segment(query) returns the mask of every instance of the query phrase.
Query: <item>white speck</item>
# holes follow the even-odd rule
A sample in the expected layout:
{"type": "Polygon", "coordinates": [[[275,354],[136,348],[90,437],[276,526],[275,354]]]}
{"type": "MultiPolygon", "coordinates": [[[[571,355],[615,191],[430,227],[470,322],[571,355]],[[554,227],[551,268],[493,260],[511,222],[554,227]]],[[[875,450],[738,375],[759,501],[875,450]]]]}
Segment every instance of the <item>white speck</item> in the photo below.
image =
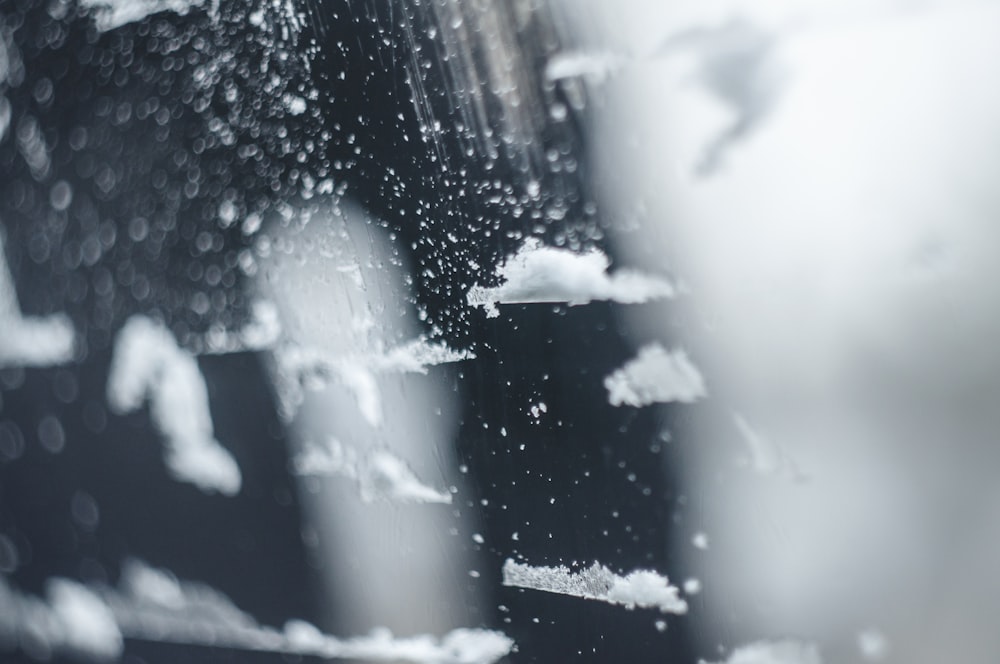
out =
{"type": "Polygon", "coordinates": [[[536,420],[540,418],[542,414],[547,413],[547,405],[543,402],[539,402],[539,403],[531,405],[529,409],[531,416],[536,420]]]}
{"type": "Polygon", "coordinates": [[[708,550],[709,542],[707,534],[703,532],[698,532],[693,536],[691,541],[693,546],[701,550],[708,550]]]}
{"type": "Polygon", "coordinates": [[[485,541],[482,535],[478,533],[476,533],[472,535],[472,537],[473,541],[478,544],[484,544],[485,541]]]}
{"type": "Polygon", "coordinates": [[[667,629],[667,625],[666,621],[662,620],[657,620],[653,623],[655,627],[658,632],[663,632],[667,629]]]}
{"type": "Polygon", "coordinates": [[[50,204],[56,211],[65,211],[70,205],[73,198],[73,188],[64,180],[60,180],[55,183],[50,191],[50,204]]]}
{"type": "Polygon", "coordinates": [[[700,580],[696,578],[689,578],[683,583],[684,592],[689,595],[695,595],[700,593],[702,589],[702,584],[700,580]]]}
{"type": "Polygon", "coordinates": [[[256,213],[248,214],[242,223],[241,230],[244,235],[253,235],[259,230],[262,224],[262,217],[256,213]]]}
{"type": "Polygon", "coordinates": [[[467,301],[470,305],[484,307],[489,318],[499,316],[496,304],[539,303],[567,303],[571,305],[583,305],[595,300],[607,300],[623,303],[640,303],[655,299],[674,297],[674,287],[665,279],[643,275],[633,271],[621,270],[609,275],[610,260],[602,252],[595,250],[580,254],[564,249],[544,246],[535,240],[527,240],[518,252],[497,268],[496,275],[501,281],[501,286],[490,288],[475,285],[467,293],[467,301]]]}
{"type": "Polygon", "coordinates": [[[219,205],[218,214],[220,224],[222,228],[228,228],[235,221],[237,214],[237,206],[231,201],[226,200],[219,205]]]}
{"type": "Polygon", "coordinates": [[[300,115],[305,112],[307,108],[307,104],[305,99],[299,96],[287,95],[285,98],[285,105],[290,114],[294,116],[300,115]]]}
{"type": "Polygon", "coordinates": [[[672,402],[691,403],[708,395],[704,379],[683,350],[668,351],[656,342],[640,349],[638,356],[604,379],[604,385],[608,392],[608,402],[615,406],[627,405],[638,407],[656,403],[667,403],[672,402]]]}
{"type": "Polygon", "coordinates": [[[65,446],[66,438],[64,430],[61,424],[57,418],[51,415],[46,415],[40,421],[38,427],[38,439],[43,448],[50,453],[57,454],[61,452],[65,446]]]}

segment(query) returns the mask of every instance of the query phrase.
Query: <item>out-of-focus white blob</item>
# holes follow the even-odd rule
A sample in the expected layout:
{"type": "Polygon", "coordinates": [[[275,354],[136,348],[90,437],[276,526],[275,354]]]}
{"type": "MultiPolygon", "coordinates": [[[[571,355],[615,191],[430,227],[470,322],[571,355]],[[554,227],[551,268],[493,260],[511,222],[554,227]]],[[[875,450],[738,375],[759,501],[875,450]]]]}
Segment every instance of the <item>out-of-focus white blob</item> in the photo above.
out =
{"type": "Polygon", "coordinates": [[[55,617],[62,627],[63,641],[66,649],[104,659],[114,659],[120,654],[123,648],[122,636],[111,610],[98,595],[78,583],[64,579],[58,578],[49,581],[47,585],[48,602],[55,617]]]}
{"type": "Polygon", "coordinates": [[[51,579],[47,585],[47,596],[45,600],[22,593],[9,585],[5,577],[0,574],[0,638],[0,650],[23,649],[34,658],[47,659],[56,654],[67,654],[104,661],[118,659],[123,649],[122,636],[110,608],[97,594],[75,582],[59,578],[51,579]]]}
{"type": "Polygon", "coordinates": [[[12,41],[10,31],[0,17],[0,142],[4,139],[9,128],[12,114],[11,104],[4,94],[8,87],[14,87],[23,80],[23,68],[19,52],[12,41]]]}
{"type": "Polygon", "coordinates": [[[314,348],[304,347],[291,343],[276,349],[274,354],[277,372],[281,413],[288,419],[292,418],[303,400],[302,388],[321,389],[331,380],[338,382],[353,394],[360,412],[371,426],[379,427],[383,420],[382,402],[377,379],[378,374],[409,373],[426,374],[431,366],[457,362],[476,358],[472,351],[451,349],[444,342],[430,342],[423,336],[387,350],[377,350],[381,343],[374,343],[376,350],[362,354],[336,354],[314,348]]]}
{"type": "Polygon", "coordinates": [[[625,59],[619,55],[607,52],[586,52],[568,51],[555,54],[547,61],[545,69],[545,77],[551,81],[556,81],[569,78],[586,77],[598,81],[602,81],[624,65],[625,59]]]}
{"type": "Polygon", "coordinates": [[[104,588],[104,599],[123,635],[130,639],[344,659],[410,662],[416,664],[491,664],[509,653],[515,643],[505,635],[495,631],[475,629],[456,629],[439,638],[427,635],[398,638],[385,629],[374,630],[369,636],[344,639],[325,634],[309,623],[299,620],[289,620],[282,630],[260,625],[252,616],[238,608],[222,593],[204,584],[179,581],[170,573],[133,560],[125,564],[119,589],[104,588]]]}
{"type": "Polygon", "coordinates": [[[781,66],[773,55],[776,43],[775,35],[743,18],[732,18],[718,25],[709,27],[696,27],[671,34],[657,54],[664,58],[680,57],[691,61],[692,77],[732,115],[732,120],[711,138],[704,147],[695,165],[695,171],[702,175],[710,174],[720,167],[728,149],[751,134],[775,106],[783,81],[781,66]]]}
{"type": "MultiPolygon", "coordinates": [[[[670,312],[624,312],[639,334],[680,336],[712,378],[713,399],[725,407],[700,409],[677,427],[684,492],[698,498],[698,524],[713,534],[712,550],[699,553],[680,541],[680,554],[699,565],[705,611],[691,617],[742,641],[799,634],[857,657],[856,625],[879,624],[892,641],[892,659],[913,664],[995,661],[1000,642],[992,617],[1000,613],[1000,585],[994,564],[1000,550],[997,448],[1000,383],[1000,186],[1000,92],[993,65],[1000,60],[1000,2],[784,0],[659,3],[670,20],[650,27],[651,1],[632,0],[614,6],[636,30],[611,37],[626,41],[721,25],[736,15],[776,36],[764,58],[782,80],[767,112],[710,173],[692,176],[704,154],[739,114],[701,70],[696,52],[632,63],[606,82],[593,117],[596,178],[613,215],[641,219],[630,228],[610,229],[612,243],[636,268],[665,264],[688,285],[689,296],[671,303],[670,312]],[[732,436],[734,407],[787,451],[808,474],[810,482],[775,482],[725,470],[718,442],[732,436]],[[950,582],[929,589],[927,578],[947,578],[950,582]]],[[[733,60],[734,87],[759,85],[761,59],[733,60]]]]}
{"type": "Polygon", "coordinates": [[[595,562],[591,567],[575,572],[564,566],[552,567],[523,564],[507,558],[502,568],[503,585],[566,595],[624,606],[628,609],[641,608],[656,608],[665,613],[685,614],[688,609],[687,603],[679,597],[679,588],[670,584],[668,578],[649,570],[637,570],[623,576],[616,574],[606,567],[595,562]]]}
{"type": "Polygon", "coordinates": [[[240,641],[238,634],[244,632],[249,635],[260,630],[255,620],[237,607],[221,592],[203,583],[180,581],[169,571],[152,567],[137,559],[129,559],[123,567],[118,589],[106,589],[105,599],[113,611],[126,637],[175,642],[199,642],[187,632],[201,632],[204,639],[213,635],[237,645],[240,641]],[[149,635],[162,634],[160,638],[149,635]]]}
{"type": "Polygon", "coordinates": [[[762,435],[752,428],[742,415],[734,414],[733,421],[737,430],[741,437],[746,443],[749,454],[749,465],[752,470],[763,475],[774,475],[800,481],[806,477],[794,461],[783,448],[769,438],[762,435]]]}
{"type": "Polygon", "coordinates": [[[884,660],[889,654],[891,648],[888,638],[879,630],[873,628],[864,630],[858,634],[857,640],[858,648],[862,655],[866,660],[875,662],[884,660]]]}
{"type": "Polygon", "coordinates": [[[324,582],[322,597],[337,620],[336,632],[365,633],[382,626],[397,634],[442,633],[464,626],[480,601],[467,573],[473,554],[460,537],[442,540],[440,535],[456,527],[476,532],[475,512],[463,509],[460,518],[452,509],[406,509],[402,519],[399,493],[445,501],[444,492],[420,489],[399,481],[410,475],[448,490],[457,502],[465,489],[456,454],[459,403],[452,376],[464,369],[458,362],[473,354],[448,348],[432,329],[423,328],[407,283],[405,258],[378,221],[344,198],[316,200],[308,225],[262,226],[257,241],[282,250],[260,255],[256,284],[259,294],[280,308],[284,342],[272,352],[272,376],[297,451],[305,451],[308,442],[335,439],[349,443],[358,481],[299,477],[300,496],[311,538],[306,541],[324,582]],[[367,495],[388,497],[366,503],[357,496],[362,475],[367,495]]]}
{"type": "Polygon", "coordinates": [[[204,0],[78,0],[79,6],[89,10],[94,19],[96,27],[101,31],[109,31],[128,24],[142,20],[151,15],[163,12],[171,12],[184,15],[194,8],[200,7],[204,4],[204,0]]]}
{"type": "Polygon", "coordinates": [[[229,331],[220,326],[210,328],[203,341],[204,347],[201,352],[207,354],[223,354],[266,350],[274,347],[280,339],[282,331],[278,311],[273,303],[261,299],[252,303],[250,320],[238,331],[229,331]]]}
{"type": "MultiPolygon", "coordinates": [[[[736,648],[722,664],[823,664],[817,645],[813,644],[787,640],[772,642],[763,641],[736,648]]],[[[707,664],[703,659],[700,664],[707,664]]]]}
{"type": "Polygon", "coordinates": [[[15,136],[19,152],[28,166],[33,178],[40,182],[46,179],[51,174],[51,167],[50,150],[41,127],[36,119],[30,115],[25,115],[18,120],[15,136]]]}
{"type": "Polygon", "coordinates": [[[11,71],[11,52],[12,48],[9,44],[7,27],[0,22],[0,85],[6,85],[11,71]]]}
{"type": "Polygon", "coordinates": [[[43,367],[64,364],[72,360],[74,350],[75,334],[72,324],[66,315],[56,314],[44,317],[0,318],[0,325],[3,329],[0,339],[0,367],[43,367]]]}
{"type": "Polygon", "coordinates": [[[398,502],[451,504],[453,498],[449,492],[436,490],[421,482],[407,463],[387,449],[371,448],[361,453],[331,437],[325,445],[306,445],[305,450],[292,460],[295,474],[306,476],[340,476],[357,482],[361,500],[368,503],[380,500],[398,502]]]}
{"type": "Polygon", "coordinates": [[[708,396],[704,378],[683,350],[668,351],[656,342],[640,349],[637,357],[627,362],[624,366],[605,378],[604,385],[608,392],[608,402],[615,406],[626,405],[640,407],[655,403],[668,403],[672,402],[691,403],[708,396]]]}
{"type": "Polygon", "coordinates": [[[295,95],[286,95],[283,99],[286,108],[291,115],[295,116],[300,115],[306,111],[307,107],[307,102],[303,97],[295,95]]]}
{"type": "Polygon", "coordinates": [[[67,363],[72,359],[75,345],[75,333],[69,318],[61,313],[42,317],[26,317],[22,315],[11,273],[7,264],[2,233],[0,228],[0,368],[13,367],[44,367],[67,363]]]}
{"type": "Polygon", "coordinates": [[[116,339],[107,386],[107,398],[110,409],[119,415],[135,411],[148,399],[151,419],[165,440],[165,461],[175,479],[193,484],[206,493],[218,492],[230,496],[238,492],[241,485],[241,474],[233,457],[214,437],[206,384],[194,356],[178,346],[174,337],[166,327],[144,316],[133,316],[124,325],[116,339]]]}
{"type": "Polygon", "coordinates": [[[466,293],[469,305],[483,307],[490,318],[499,316],[497,304],[546,303],[567,303],[571,305],[583,305],[595,300],[609,300],[621,303],[639,303],[675,296],[675,288],[665,278],[649,276],[630,270],[619,270],[609,275],[610,259],[596,248],[582,254],[566,249],[545,246],[535,239],[530,239],[512,256],[507,258],[495,271],[501,285],[489,288],[475,285],[466,293]]]}
{"type": "Polygon", "coordinates": [[[152,567],[143,562],[136,559],[128,559],[123,566],[119,584],[122,591],[137,599],[175,609],[181,609],[185,603],[185,594],[178,579],[170,572],[166,570],[152,567]]]}
{"type": "Polygon", "coordinates": [[[8,132],[12,115],[12,109],[9,100],[4,96],[0,94],[0,141],[2,141],[8,132]]]}

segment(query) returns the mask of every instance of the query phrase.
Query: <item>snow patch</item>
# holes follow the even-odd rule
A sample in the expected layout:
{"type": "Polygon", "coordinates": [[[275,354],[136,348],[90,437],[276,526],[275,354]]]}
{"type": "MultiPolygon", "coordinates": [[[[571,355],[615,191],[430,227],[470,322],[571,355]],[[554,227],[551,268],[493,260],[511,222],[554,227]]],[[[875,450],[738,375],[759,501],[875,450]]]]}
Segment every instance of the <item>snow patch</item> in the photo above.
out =
{"type": "Polygon", "coordinates": [[[92,655],[101,659],[114,659],[121,653],[123,646],[122,637],[114,617],[108,607],[99,596],[80,584],[66,579],[57,578],[49,581],[47,585],[47,593],[52,613],[62,628],[62,636],[66,649],[76,652],[92,655]]]}
{"type": "Polygon", "coordinates": [[[125,414],[139,409],[149,399],[151,420],[165,438],[165,462],[176,480],[192,483],[206,493],[217,492],[227,495],[235,495],[241,487],[241,474],[233,457],[214,437],[206,384],[194,356],[178,346],[173,336],[163,325],[143,316],[133,316],[125,324],[116,339],[107,387],[107,398],[110,409],[117,414],[125,414]]]}
{"type": "Polygon", "coordinates": [[[274,355],[277,366],[279,404],[283,417],[292,418],[303,398],[302,388],[321,389],[331,380],[337,381],[351,392],[365,420],[373,427],[381,426],[383,414],[377,374],[410,373],[426,374],[430,366],[456,362],[476,358],[472,351],[450,349],[444,342],[430,342],[423,336],[387,350],[379,349],[366,354],[338,356],[321,350],[289,344],[276,350],[274,355]]]}
{"type": "Polygon", "coordinates": [[[282,630],[260,625],[254,618],[234,605],[224,594],[204,584],[179,581],[169,572],[152,568],[138,561],[131,561],[125,566],[121,589],[105,589],[105,599],[126,638],[172,643],[343,659],[410,662],[416,664],[492,664],[509,653],[514,645],[512,640],[500,632],[478,629],[456,629],[439,638],[429,635],[398,638],[385,629],[376,630],[367,636],[345,639],[325,634],[307,621],[289,620],[282,630]]]}
{"type": "Polygon", "coordinates": [[[399,502],[451,504],[453,498],[449,492],[436,490],[422,483],[406,462],[384,448],[373,449],[362,453],[345,446],[336,439],[330,439],[326,446],[310,445],[294,459],[293,466],[296,473],[300,475],[340,476],[357,482],[361,499],[368,503],[380,500],[399,502]]]}
{"type": "Polygon", "coordinates": [[[79,6],[89,10],[94,19],[96,27],[103,32],[115,29],[122,26],[142,20],[154,14],[165,12],[173,12],[185,16],[191,9],[202,6],[204,0],[79,0],[79,6]]]}
{"type": "Polygon", "coordinates": [[[499,316],[497,304],[548,303],[567,303],[572,306],[586,304],[594,300],[624,303],[641,303],[656,299],[673,297],[676,293],[672,284],[663,278],[648,276],[629,270],[619,270],[609,275],[610,259],[597,249],[581,254],[565,249],[544,246],[536,240],[528,240],[517,253],[497,268],[496,273],[501,285],[490,288],[475,285],[467,292],[467,302],[472,306],[483,307],[490,318],[499,316]]]}
{"type": "Polygon", "coordinates": [[[656,403],[682,402],[691,403],[708,396],[704,379],[683,350],[669,351],[656,342],[640,349],[638,356],[604,379],[610,404],[616,406],[626,405],[638,407],[656,403]]]}
{"type": "Polygon", "coordinates": [[[869,628],[859,633],[857,639],[858,647],[864,658],[870,661],[880,661],[886,658],[890,650],[890,644],[888,639],[879,629],[869,628]]]}
{"type": "Polygon", "coordinates": [[[75,345],[75,333],[69,318],[61,313],[42,317],[24,317],[21,311],[12,277],[6,261],[3,238],[0,236],[0,331],[0,368],[17,367],[44,367],[68,363],[72,359],[75,345]]]}
{"type": "Polygon", "coordinates": [[[638,570],[624,576],[616,575],[608,568],[595,562],[590,568],[575,572],[564,566],[553,567],[524,565],[508,558],[502,567],[503,585],[567,595],[621,605],[628,609],[641,608],[656,608],[665,613],[685,614],[688,609],[687,603],[679,597],[678,587],[670,585],[668,578],[647,570],[638,570]]]}
{"type": "Polygon", "coordinates": [[[10,586],[5,576],[0,575],[0,639],[0,651],[22,647],[38,655],[67,654],[81,655],[100,661],[116,660],[123,651],[122,635],[110,609],[98,595],[78,583],[60,578],[49,579],[46,599],[25,594],[10,586]]]}

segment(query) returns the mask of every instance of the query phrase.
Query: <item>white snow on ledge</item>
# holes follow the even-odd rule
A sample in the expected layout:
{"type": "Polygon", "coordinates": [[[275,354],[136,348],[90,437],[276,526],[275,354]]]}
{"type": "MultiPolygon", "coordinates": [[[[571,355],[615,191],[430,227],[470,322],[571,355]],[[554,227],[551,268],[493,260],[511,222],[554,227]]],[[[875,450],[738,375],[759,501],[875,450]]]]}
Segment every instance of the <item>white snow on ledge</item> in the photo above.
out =
{"type": "Polygon", "coordinates": [[[50,579],[47,583],[47,595],[45,599],[25,594],[8,585],[5,577],[0,574],[0,637],[0,651],[28,646],[33,653],[81,655],[94,660],[116,660],[123,651],[123,639],[111,610],[98,595],[78,583],[60,578],[50,579]]]}
{"type": "Polygon", "coordinates": [[[468,305],[483,307],[490,318],[499,316],[497,304],[548,303],[567,303],[572,306],[586,304],[594,300],[624,303],[641,303],[656,299],[673,297],[676,293],[672,284],[663,278],[648,276],[631,270],[619,270],[609,275],[610,259],[597,249],[581,254],[565,249],[544,246],[536,240],[528,240],[517,252],[498,267],[496,273],[501,285],[491,288],[475,285],[466,294],[468,305]]]}
{"type": "MultiPolygon", "coordinates": [[[[723,664],[823,664],[818,649],[815,644],[787,640],[774,642],[764,641],[754,643],[735,649],[723,664]]],[[[704,660],[700,660],[698,664],[709,664],[704,660]]]]}
{"type": "Polygon", "coordinates": [[[624,576],[616,575],[608,568],[595,562],[590,568],[575,572],[564,566],[553,567],[524,565],[508,558],[502,567],[503,585],[567,595],[621,605],[628,609],[641,608],[656,608],[665,613],[685,614],[688,609],[687,603],[679,597],[679,589],[669,583],[668,578],[647,570],[638,570],[624,576]]]}
{"type": "Polygon", "coordinates": [[[142,20],[151,15],[162,12],[174,12],[181,15],[185,15],[193,8],[202,6],[204,0],[79,0],[79,6],[90,10],[98,30],[105,32],[135,22],[142,20]]]}
{"type": "Polygon", "coordinates": [[[605,378],[604,385],[608,392],[609,404],[616,406],[626,405],[639,407],[655,403],[665,403],[674,402],[691,403],[708,396],[704,379],[683,350],[669,351],[656,342],[640,349],[638,356],[605,378]]]}
{"type": "Polygon", "coordinates": [[[206,493],[217,492],[227,495],[235,495],[241,487],[241,472],[232,456],[214,437],[206,384],[194,356],[178,346],[174,337],[163,325],[143,316],[133,316],[124,325],[116,339],[107,387],[107,398],[110,409],[117,414],[125,414],[139,409],[149,399],[151,420],[165,439],[165,462],[176,480],[192,483],[206,493]]]}
{"type": "Polygon", "coordinates": [[[121,589],[106,591],[105,599],[126,638],[162,642],[345,659],[377,661],[403,661],[415,664],[492,664],[510,652],[514,642],[501,632],[479,629],[456,629],[439,638],[427,635],[398,638],[385,629],[376,630],[368,636],[345,639],[325,634],[311,624],[298,620],[288,621],[282,630],[260,625],[253,617],[236,607],[225,595],[203,584],[179,581],[169,573],[133,560],[125,567],[121,589]]]}
{"type": "Polygon", "coordinates": [[[133,560],[124,564],[119,587],[97,586],[91,588],[57,577],[48,581],[46,599],[25,594],[9,586],[3,574],[0,580],[0,651],[22,648],[43,660],[55,654],[69,654],[100,661],[117,661],[122,653],[124,639],[174,644],[354,660],[406,662],[413,664],[493,664],[510,652],[515,643],[503,633],[484,629],[455,629],[440,638],[425,634],[397,639],[386,629],[375,630],[368,636],[344,639],[325,634],[310,624],[299,620],[288,621],[282,630],[260,625],[254,618],[234,605],[225,595],[204,584],[178,581],[172,574],[133,560]]]}
{"type": "Polygon", "coordinates": [[[375,448],[362,453],[345,446],[336,439],[331,439],[326,446],[309,445],[304,452],[294,458],[293,467],[296,474],[308,476],[341,476],[357,483],[361,499],[367,503],[382,500],[409,503],[433,503],[450,504],[453,498],[449,492],[436,490],[422,483],[406,462],[384,448],[375,448]]]}
{"type": "Polygon", "coordinates": [[[23,317],[12,278],[6,259],[3,240],[0,236],[0,368],[15,367],[44,367],[67,363],[73,358],[75,335],[70,319],[61,313],[44,317],[23,317]]]}
{"type": "Polygon", "coordinates": [[[431,342],[422,336],[387,350],[380,348],[365,354],[337,355],[318,349],[289,344],[275,350],[274,354],[278,376],[278,393],[281,415],[286,419],[291,419],[301,404],[303,388],[321,389],[331,381],[337,381],[351,392],[365,420],[373,427],[381,426],[383,414],[377,374],[426,373],[431,366],[462,361],[476,357],[472,351],[452,349],[442,342],[431,342]]]}

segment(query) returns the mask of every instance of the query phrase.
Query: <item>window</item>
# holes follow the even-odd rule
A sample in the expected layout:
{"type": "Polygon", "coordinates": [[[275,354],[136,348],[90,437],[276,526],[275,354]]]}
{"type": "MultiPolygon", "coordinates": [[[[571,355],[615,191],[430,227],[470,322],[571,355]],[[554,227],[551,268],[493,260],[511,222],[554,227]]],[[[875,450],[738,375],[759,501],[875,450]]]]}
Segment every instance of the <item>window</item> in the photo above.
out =
{"type": "Polygon", "coordinates": [[[994,286],[1000,96],[993,71],[1000,47],[1000,6],[988,0],[793,3],[560,0],[253,0],[13,0],[0,5],[0,646],[5,661],[237,662],[312,659],[428,663],[705,661],[738,664],[989,661],[996,650],[996,420],[998,314],[994,286]]]}

